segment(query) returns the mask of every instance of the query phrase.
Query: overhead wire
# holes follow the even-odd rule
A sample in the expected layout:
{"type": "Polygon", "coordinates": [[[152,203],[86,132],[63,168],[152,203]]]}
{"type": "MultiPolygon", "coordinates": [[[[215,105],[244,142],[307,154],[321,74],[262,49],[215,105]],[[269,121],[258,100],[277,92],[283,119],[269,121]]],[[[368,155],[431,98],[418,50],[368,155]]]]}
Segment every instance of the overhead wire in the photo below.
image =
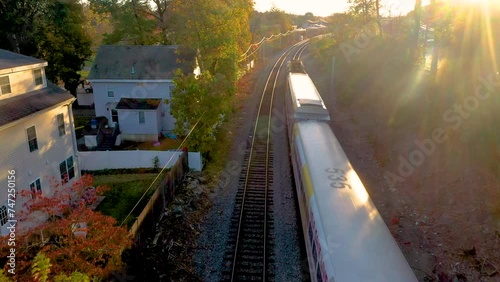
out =
{"type": "MultiPolygon", "coordinates": [[[[164,171],[170,163],[174,156],[174,154],[172,154],[168,161],[165,164],[152,182],[131,210],[124,219],[119,226],[120,227],[125,223],[128,218],[139,204],[153,186],[160,176],[164,171]]],[[[191,134],[196,127],[199,122],[206,112],[208,110],[205,110],[195,123],[177,149],[177,151],[180,150],[191,134]]]]}

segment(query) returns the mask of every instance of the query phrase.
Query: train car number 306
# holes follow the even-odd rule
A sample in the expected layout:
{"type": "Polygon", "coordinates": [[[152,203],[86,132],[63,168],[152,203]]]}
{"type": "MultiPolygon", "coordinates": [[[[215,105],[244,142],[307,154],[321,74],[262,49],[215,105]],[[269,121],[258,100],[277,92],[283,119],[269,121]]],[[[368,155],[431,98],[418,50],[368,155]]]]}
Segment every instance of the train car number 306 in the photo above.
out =
{"type": "Polygon", "coordinates": [[[328,179],[332,182],[330,182],[330,187],[338,189],[346,188],[352,189],[350,185],[347,183],[347,178],[345,177],[345,173],[343,170],[334,168],[329,168],[325,169],[325,171],[328,175],[328,179]]]}

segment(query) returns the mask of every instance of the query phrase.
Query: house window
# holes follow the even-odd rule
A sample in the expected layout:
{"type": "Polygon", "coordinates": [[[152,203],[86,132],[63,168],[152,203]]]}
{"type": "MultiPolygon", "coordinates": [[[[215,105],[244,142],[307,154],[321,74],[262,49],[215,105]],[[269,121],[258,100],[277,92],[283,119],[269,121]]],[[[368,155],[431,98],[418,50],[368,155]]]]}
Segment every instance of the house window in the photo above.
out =
{"type": "Polygon", "coordinates": [[[31,183],[30,184],[30,189],[32,193],[32,198],[36,197],[33,195],[35,194],[41,194],[42,190],[41,189],[41,184],[40,179],[37,179],[37,180],[31,183]]]}
{"type": "Polygon", "coordinates": [[[7,209],[5,205],[0,207],[0,225],[2,225],[2,226],[6,224],[8,220],[7,213],[7,209]]]}
{"type": "Polygon", "coordinates": [[[65,128],[64,115],[62,114],[58,114],[57,117],[57,124],[58,128],[59,136],[61,136],[65,135],[65,128]]]}
{"type": "Polygon", "coordinates": [[[144,112],[140,111],[139,114],[139,124],[144,124],[145,122],[145,117],[144,112]]]}
{"type": "Polygon", "coordinates": [[[9,77],[7,76],[2,76],[4,77],[0,77],[0,94],[6,94],[11,93],[11,89],[9,77]]]}
{"type": "Polygon", "coordinates": [[[63,184],[68,182],[70,179],[74,178],[75,174],[73,158],[72,156],[66,160],[60,163],[60,170],[61,180],[63,184]]]}
{"type": "Polygon", "coordinates": [[[107,86],[107,93],[108,97],[114,97],[114,87],[110,86],[107,86]]]}
{"type": "Polygon", "coordinates": [[[112,121],[114,122],[118,122],[118,114],[117,110],[113,109],[111,111],[112,121]]]}
{"type": "Polygon", "coordinates": [[[35,84],[36,86],[44,84],[43,83],[42,70],[40,69],[36,69],[38,70],[33,70],[34,77],[35,81],[35,84]]]}
{"type": "Polygon", "coordinates": [[[29,146],[30,152],[32,152],[38,149],[37,139],[35,126],[33,126],[28,128],[27,129],[27,135],[29,146]]]}

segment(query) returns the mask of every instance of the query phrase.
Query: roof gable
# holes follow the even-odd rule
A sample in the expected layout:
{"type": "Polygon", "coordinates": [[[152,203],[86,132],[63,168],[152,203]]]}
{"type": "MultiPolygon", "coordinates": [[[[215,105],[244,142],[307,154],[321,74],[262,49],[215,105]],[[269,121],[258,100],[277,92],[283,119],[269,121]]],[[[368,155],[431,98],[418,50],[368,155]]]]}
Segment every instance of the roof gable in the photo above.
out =
{"type": "Polygon", "coordinates": [[[75,99],[74,96],[57,86],[51,83],[48,83],[47,87],[24,94],[5,99],[0,100],[0,126],[2,126],[30,115],[47,109],[58,104],[66,101],[70,102],[75,99]]]}
{"type": "Polygon", "coordinates": [[[27,56],[17,53],[2,49],[0,49],[0,70],[6,69],[10,69],[25,66],[42,64],[47,66],[47,62],[31,57],[27,56]]]}
{"type": "Polygon", "coordinates": [[[188,56],[182,56],[177,53],[178,46],[172,45],[138,46],[140,45],[102,45],[99,49],[88,77],[89,81],[102,79],[111,80],[168,80],[173,79],[175,71],[180,68],[187,72],[189,63],[193,59],[188,56]]]}

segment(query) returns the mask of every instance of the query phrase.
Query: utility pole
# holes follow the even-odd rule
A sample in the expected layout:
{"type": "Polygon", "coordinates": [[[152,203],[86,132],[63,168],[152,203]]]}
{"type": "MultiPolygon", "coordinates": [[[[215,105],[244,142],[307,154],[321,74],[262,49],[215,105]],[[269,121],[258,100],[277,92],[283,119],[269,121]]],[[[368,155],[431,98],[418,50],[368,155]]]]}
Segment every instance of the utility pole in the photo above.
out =
{"type": "Polygon", "coordinates": [[[331,74],[330,89],[330,93],[334,93],[334,89],[335,83],[334,85],[335,77],[335,66],[336,58],[334,57],[332,57],[331,74]]]}

